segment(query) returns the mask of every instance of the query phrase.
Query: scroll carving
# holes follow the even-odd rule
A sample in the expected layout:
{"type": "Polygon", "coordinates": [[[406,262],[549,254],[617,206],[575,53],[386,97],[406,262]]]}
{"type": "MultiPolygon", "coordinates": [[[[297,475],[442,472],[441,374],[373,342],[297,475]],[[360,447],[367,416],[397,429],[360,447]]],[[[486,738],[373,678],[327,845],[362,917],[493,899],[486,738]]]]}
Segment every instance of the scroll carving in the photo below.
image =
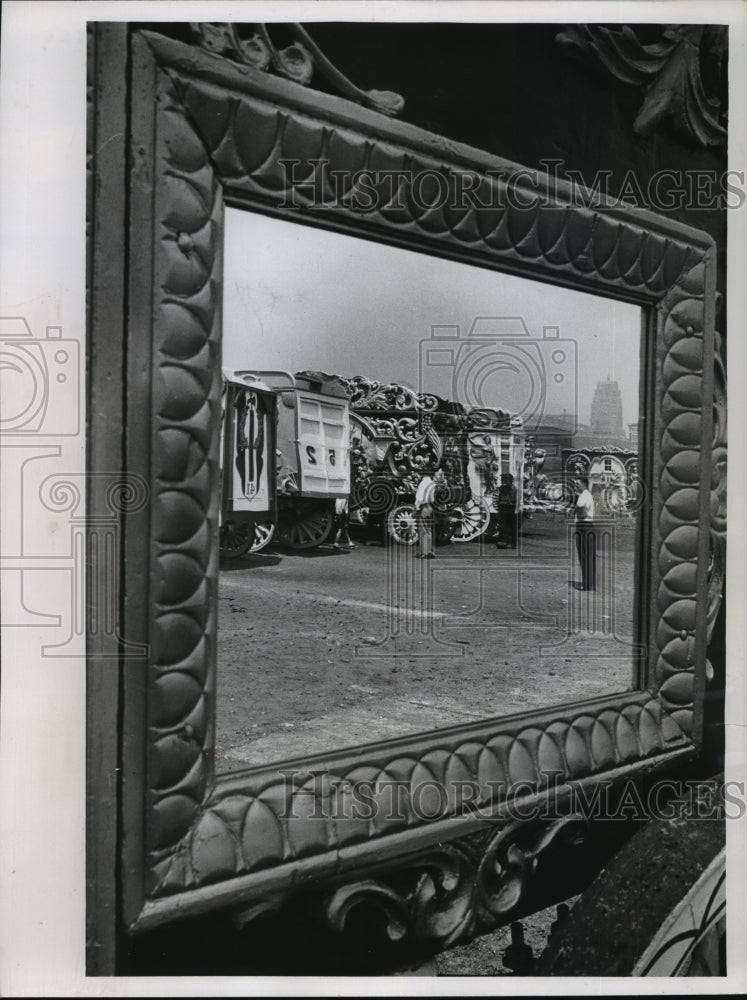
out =
{"type": "Polygon", "coordinates": [[[295,38],[291,45],[279,50],[272,40],[269,26],[263,23],[255,24],[253,33],[245,37],[238,25],[227,23],[191,23],[191,29],[198,43],[206,50],[263,71],[273,71],[297,83],[308,85],[316,71],[331,86],[347,99],[374,109],[388,115],[397,115],[404,109],[404,100],[400,95],[389,91],[376,90],[362,91],[334,66],[300,24],[290,23],[283,27],[295,38]]]}
{"type": "Polygon", "coordinates": [[[489,837],[445,844],[409,862],[406,871],[408,884],[403,887],[396,882],[396,871],[380,878],[354,882],[335,891],[326,902],[326,917],[335,930],[343,932],[353,911],[359,907],[377,911],[382,917],[387,936],[393,942],[407,940],[413,944],[444,948],[464,943],[499,922],[504,923],[520,913],[535,885],[534,881],[542,858],[561,840],[566,854],[581,851],[587,842],[588,824],[581,818],[567,817],[560,820],[535,826],[515,823],[489,837]]]}
{"type": "MultiPolygon", "coordinates": [[[[463,467],[468,447],[473,458],[478,459],[481,445],[477,435],[472,441],[466,436],[471,432],[522,428],[521,418],[502,410],[485,408],[466,408],[461,404],[430,394],[417,392],[404,384],[384,383],[361,376],[348,377],[305,371],[296,376],[335,381],[347,392],[356,429],[351,457],[354,474],[353,496],[356,506],[364,506],[375,513],[388,512],[395,504],[398,496],[413,496],[424,471],[443,465],[448,480],[438,488],[442,495],[436,497],[436,506],[444,511],[464,501],[466,490],[463,467]]],[[[485,452],[486,465],[495,454],[485,452]]]]}
{"type": "Polygon", "coordinates": [[[348,393],[352,409],[358,412],[385,410],[397,410],[427,413],[436,411],[439,407],[439,398],[431,394],[419,393],[407,386],[393,383],[386,384],[360,376],[356,376],[351,379],[342,378],[338,379],[348,393]]]}

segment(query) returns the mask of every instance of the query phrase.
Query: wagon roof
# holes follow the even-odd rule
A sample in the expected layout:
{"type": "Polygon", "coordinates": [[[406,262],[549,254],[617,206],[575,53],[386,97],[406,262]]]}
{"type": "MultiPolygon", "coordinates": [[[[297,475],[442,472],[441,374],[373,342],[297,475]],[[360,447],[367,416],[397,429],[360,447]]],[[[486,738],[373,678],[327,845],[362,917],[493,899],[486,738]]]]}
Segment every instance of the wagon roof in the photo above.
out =
{"type": "Polygon", "coordinates": [[[418,392],[410,386],[394,382],[382,382],[358,375],[349,378],[334,374],[306,371],[296,373],[297,378],[312,379],[330,385],[335,383],[342,387],[350,400],[351,409],[356,412],[373,416],[388,414],[429,414],[462,418],[461,423],[473,424],[477,428],[485,428],[512,426],[518,429],[522,423],[521,418],[506,410],[490,407],[466,407],[460,403],[446,399],[435,394],[418,392]]]}

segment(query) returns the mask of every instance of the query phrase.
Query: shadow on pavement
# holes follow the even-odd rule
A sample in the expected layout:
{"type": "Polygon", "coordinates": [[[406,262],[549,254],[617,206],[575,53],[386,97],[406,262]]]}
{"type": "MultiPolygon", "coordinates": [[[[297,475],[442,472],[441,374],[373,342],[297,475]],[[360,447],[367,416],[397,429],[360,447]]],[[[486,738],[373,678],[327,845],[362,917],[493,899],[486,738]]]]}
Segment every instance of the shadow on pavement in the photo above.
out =
{"type": "Polygon", "coordinates": [[[219,565],[220,572],[229,572],[243,570],[265,566],[272,566],[277,565],[282,562],[282,557],[279,555],[260,553],[256,553],[236,558],[224,557],[220,558],[219,565]]]}

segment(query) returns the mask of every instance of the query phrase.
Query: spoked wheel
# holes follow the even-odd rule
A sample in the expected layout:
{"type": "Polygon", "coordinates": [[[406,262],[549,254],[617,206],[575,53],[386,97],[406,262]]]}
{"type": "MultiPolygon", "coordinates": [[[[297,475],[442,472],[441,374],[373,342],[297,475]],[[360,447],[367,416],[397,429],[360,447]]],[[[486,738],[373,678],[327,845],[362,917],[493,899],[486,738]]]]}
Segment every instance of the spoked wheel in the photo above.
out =
{"type": "Polygon", "coordinates": [[[419,531],[415,507],[411,504],[399,504],[387,515],[387,532],[392,539],[399,544],[410,546],[417,544],[419,536],[419,531]]]}
{"type": "Polygon", "coordinates": [[[453,542],[468,542],[482,535],[487,529],[490,522],[490,508],[483,498],[477,499],[473,498],[454,508],[450,513],[454,523],[454,531],[452,537],[453,542]]]}
{"type": "Polygon", "coordinates": [[[227,521],[222,525],[220,535],[220,555],[232,558],[238,558],[249,552],[254,540],[254,525],[250,522],[243,522],[227,521]]]}
{"type": "Polygon", "coordinates": [[[274,536],[275,528],[275,524],[269,520],[264,522],[255,522],[254,527],[254,538],[250,550],[251,553],[257,553],[268,545],[274,536]]]}
{"type": "Polygon", "coordinates": [[[446,545],[452,540],[456,526],[455,522],[451,516],[451,511],[445,516],[437,517],[435,522],[434,531],[434,538],[435,544],[440,546],[446,545]]]}
{"type": "Polygon", "coordinates": [[[282,512],[277,528],[278,538],[282,544],[294,549],[308,549],[316,547],[328,540],[334,527],[334,515],[332,505],[324,502],[298,500],[293,502],[292,506],[282,512]]]}
{"type": "Polygon", "coordinates": [[[230,558],[239,558],[249,553],[257,552],[264,548],[272,539],[275,527],[272,522],[242,522],[228,521],[222,527],[220,537],[220,554],[230,558]]]}

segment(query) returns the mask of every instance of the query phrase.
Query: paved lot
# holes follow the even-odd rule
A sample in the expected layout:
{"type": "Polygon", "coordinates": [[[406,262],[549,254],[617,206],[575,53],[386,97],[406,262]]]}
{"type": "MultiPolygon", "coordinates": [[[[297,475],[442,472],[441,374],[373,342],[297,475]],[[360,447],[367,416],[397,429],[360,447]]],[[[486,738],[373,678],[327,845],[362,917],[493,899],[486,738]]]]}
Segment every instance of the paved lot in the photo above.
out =
{"type": "Polygon", "coordinates": [[[415,560],[416,549],[360,543],[350,553],[327,546],[301,553],[270,547],[251,557],[222,562],[220,585],[217,760],[219,770],[229,770],[592,697],[630,688],[633,675],[633,530],[628,526],[616,531],[614,544],[601,561],[599,589],[591,594],[574,589],[579,570],[564,518],[536,514],[526,524],[516,552],[477,542],[440,547],[434,560],[415,560]]]}

